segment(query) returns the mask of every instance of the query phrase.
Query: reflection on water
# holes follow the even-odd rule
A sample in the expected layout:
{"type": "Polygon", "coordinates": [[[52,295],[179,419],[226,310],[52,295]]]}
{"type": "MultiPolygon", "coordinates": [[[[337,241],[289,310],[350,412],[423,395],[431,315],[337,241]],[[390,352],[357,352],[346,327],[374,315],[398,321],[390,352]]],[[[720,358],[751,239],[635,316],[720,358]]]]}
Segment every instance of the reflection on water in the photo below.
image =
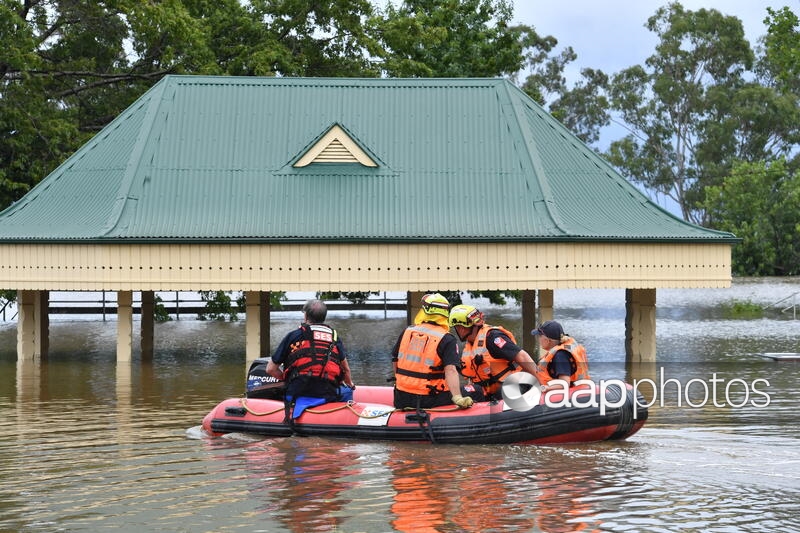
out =
{"type": "MultiPolygon", "coordinates": [[[[726,320],[713,303],[734,298],[769,303],[790,292],[792,284],[752,280],[725,291],[659,291],[657,364],[626,365],[624,359],[624,294],[620,291],[556,291],[556,315],[570,332],[587,345],[595,378],[636,380],[652,405],[647,426],[628,441],[556,446],[458,446],[304,438],[266,439],[243,435],[205,439],[197,425],[218,400],[244,392],[244,324],[184,320],[157,325],[154,360],[116,364],[114,322],[52,322],[51,356],[43,363],[16,362],[14,326],[0,326],[0,531],[262,531],[379,532],[548,531],[800,531],[800,428],[798,362],[773,362],[751,354],[765,351],[800,351],[800,323],[777,313],[759,320],[726,320]],[[770,402],[753,393],[756,381],[770,402]]],[[[403,313],[388,318],[332,314],[331,320],[345,339],[357,383],[383,385],[390,369],[389,350],[404,326],[403,313]]],[[[490,320],[519,333],[519,313],[512,308],[489,308],[490,320]]],[[[271,331],[273,344],[297,324],[299,313],[276,316],[271,331]]]]}

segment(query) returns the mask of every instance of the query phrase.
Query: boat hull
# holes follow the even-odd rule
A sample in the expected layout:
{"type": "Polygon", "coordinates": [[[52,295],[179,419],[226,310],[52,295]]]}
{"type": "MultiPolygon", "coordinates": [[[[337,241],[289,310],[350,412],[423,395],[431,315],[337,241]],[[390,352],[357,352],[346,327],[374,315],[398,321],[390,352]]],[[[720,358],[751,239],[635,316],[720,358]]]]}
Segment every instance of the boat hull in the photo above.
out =
{"type": "Polygon", "coordinates": [[[291,435],[397,441],[424,441],[441,444],[547,444],[625,439],[635,433],[644,425],[648,414],[642,397],[636,398],[629,384],[623,391],[619,386],[613,385],[591,391],[583,390],[578,397],[576,388],[570,392],[570,402],[564,402],[563,394],[549,394],[547,406],[544,396],[539,404],[526,411],[512,410],[502,402],[479,402],[467,410],[449,406],[419,411],[397,410],[392,407],[392,388],[361,386],[356,389],[352,402],[329,403],[307,409],[288,423],[283,402],[269,399],[233,398],[224,400],[208,413],[202,422],[204,430],[213,435],[238,432],[285,438],[291,435]]]}

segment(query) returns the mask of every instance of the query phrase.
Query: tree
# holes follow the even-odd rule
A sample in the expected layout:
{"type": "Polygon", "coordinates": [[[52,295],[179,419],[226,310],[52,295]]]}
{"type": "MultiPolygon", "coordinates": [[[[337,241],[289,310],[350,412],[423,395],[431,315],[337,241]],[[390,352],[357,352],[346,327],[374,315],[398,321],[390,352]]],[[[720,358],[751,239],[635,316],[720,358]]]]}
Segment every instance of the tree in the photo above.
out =
{"type": "Polygon", "coordinates": [[[202,33],[194,23],[194,31],[179,32],[177,28],[192,27],[191,18],[175,2],[155,3],[115,0],[104,2],[77,2],[0,0],[0,45],[5,52],[0,62],[0,204],[4,206],[20,197],[95,133],[117,115],[156,80],[166,73],[180,70],[181,64],[176,49],[188,50],[192,54],[202,54],[202,33]],[[160,41],[154,37],[146,43],[137,30],[159,28],[160,41]],[[129,40],[140,55],[129,57],[125,46],[129,40]]]}
{"type": "Polygon", "coordinates": [[[764,21],[767,26],[767,34],[764,38],[764,51],[758,62],[758,72],[762,85],[775,88],[780,94],[784,103],[782,111],[783,118],[792,126],[785,138],[791,143],[793,150],[787,150],[786,155],[793,158],[793,168],[800,168],[800,152],[796,149],[800,142],[800,81],[800,19],[787,6],[778,11],[767,8],[769,15],[764,21]]]}
{"type": "Polygon", "coordinates": [[[709,177],[705,164],[698,156],[698,150],[711,143],[713,135],[708,129],[715,125],[709,120],[713,110],[712,104],[732,95],[743,82],[742,74],[752,66],[754,55],[744,35],[741,21],[714,10],[687,11],[677,2],[658,9],[645,26],[660,38],[654,54],[647,59],[644,66],[633,66],[613,76],[610,91],[612,108],[619,112],[622,120],[631,133],[626,137],[611,144],[607,158],[633,181],[675,200],[680,205],[684,219],[698,223],[702,222],[702,214],[697,208],[699,194],[709,177]]]}
{"type": "Polygon", "coordinates": [[[704,206],[708,213],[710,225],[715,228],[733,233],[742,239],[742,243],[732,248],[733,272],[738,275],[755,276],[791,276],[800,274],[800,173],[790,171],[782,158],[771,163],[761,162],[752,163],[742,162],[735,164],[730,175],[723,180],[722,184],[706,187],[704,206]]]}
{"type": "MultiPolygon", "coordinates": [[[[297,76],[347,76],[376,77],[380,72],[373,63],[370,56],[378,52],[379,48],[375,40],[368,32],[368,22],[374,14],[374,9],[369,0],[328,0],[312,2],[305,0],[250,0],[250,16],[261,25],[262,37],[245,42],[241,49],[253,51],[252,55],[260,66],[247,74],[297,76]]],[[[203,0],[212,4],[214,0],[203,0]]]]}
{"type": "Polygon", "coordinates": [[[385,75],[391,77],[489,77],[514,74],[520,70],[524,59],[519,27],[508,27],[514,12],[509,0],[404,0],[398,7],[389,2],[385,11],[371,20],[371,27],[381,45],[380,67],[385,75]]]}
{"type": "Polygon", "coordinates": [[[654,54],[647,59],[644,66],[633,66],[614,75],[610,85],[611,106],[631,134],[612,143],[607,158],[632,181],[676,201],[687,221],[705,225],[709,222],[703,208],[704,188],[719,183],[737,160],[750,161],[772,160],[790,153],[795,146],[799,115],[794,99],[754,79],[755,55],[745,37],[740,19],[712,10],[687,11],[677,2],[661,8],[648,21],[646,26],[660,38],[654,54]]]}
{"type": "Polygon", "coordinates": [[[384,13],[379,12],[371,21],[371,32],[381,46],[377,59],[384,75],[395,77],[507,77],[514,80],[525,71],[525,77],[519,87],[549,111],[586,142],[597,142],[600,128],[609,123],[608,103],[602,93],[608,81],[607,76],[598,70],[586,69],[580,82],[572,89],[568,88],[563,73],[566,65],[578,57],[569,46],[556,54],[557,39],[552,36],[540,36],[533,27],[525,25],[510,26],[513,14],[512,4],[507,0],[404,0],[397,6],[389,2],[384,13]]]}
{"type": "Polygon", "coordinates": [[[4,51],[0,61],[0,208],[19,198],[166,74],[294,75],[317,76],[375,76],[379,73],[368,56],[378,48],[364,30],[366,20],[374,14],[369,0],[332,0],[317,2],[294,0],[240,2],[236,0],[167,0],[155,3],[138,0],[107,0],[100,2],[45,0],[0,0],[0,46],[4,51]]]}
{"type": "Polygon", "coordinates": [[[317,292],[317,298],[328,301],[333,300],[346,300],[356,305],[361,305],[371,297],[369,296],[381,294],[377,291],[353,291],[349,292],[317,292]]]}
{"type": "Polygon", "coordinates": [[[610,105],[606,95],[609,85],[609,79],[607,74],[600,70],[586,68],[581,71],[582,78],[571,88],[563,87],[558,96],[549,106],[551,114],[574,133],[579,139],[588,144],[593,144],[599,141],[601,128],[610,124],[611,120],[609,109],[610,105]]]}
{"type": "Polygon", "coordinates": [[[768,16],[763,20],[769,29],[765,38],[765,56],[774,69],[776,77],[781,80],[787,89],[792,89],[797,92],[800,81],[800,19],[787,6],[777,10],[767,7],[768,16]]]}

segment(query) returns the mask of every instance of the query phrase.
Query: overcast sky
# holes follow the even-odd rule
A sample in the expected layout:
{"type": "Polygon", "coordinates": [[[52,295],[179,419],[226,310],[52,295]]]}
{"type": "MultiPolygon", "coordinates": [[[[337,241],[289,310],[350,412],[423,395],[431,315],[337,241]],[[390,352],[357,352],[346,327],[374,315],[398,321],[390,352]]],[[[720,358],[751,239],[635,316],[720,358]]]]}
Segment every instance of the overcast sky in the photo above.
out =
{"type": "MultiPolygon", "coordinates": [[[[569,67],[566,78],[571,82],[576,80],[581,69],[587,67],[596,68],[610,74],[636,64],[643,64],[645,59],[653,52],[656,42],[655,35],[644,27],[648,18],[660,7],[669,4],[666,0],[515,0],[514,21],[531,26],[541,35],[552,35],[558,39],[559,47],[572,46],[578,57],[569,67]]],[[[747,39],[754,46],[758,38],[767,32],[763,21],[767,14],[766,7],[777,9],[787,5],[796,13],[800,13],[800,0],[684,0],[680,2],[688,11],[703,8],[714,8],[726,15],[732,15],[742,20],[747,39]]]]}

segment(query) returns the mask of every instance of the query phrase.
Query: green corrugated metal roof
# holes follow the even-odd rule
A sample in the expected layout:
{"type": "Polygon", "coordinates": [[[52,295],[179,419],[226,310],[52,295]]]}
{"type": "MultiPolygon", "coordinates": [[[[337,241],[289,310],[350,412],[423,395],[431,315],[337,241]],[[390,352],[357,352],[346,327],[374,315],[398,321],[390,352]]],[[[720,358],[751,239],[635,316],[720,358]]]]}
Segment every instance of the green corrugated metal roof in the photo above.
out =
{"type": "Polygon", "coordinates": [[[207,240],[267,242],[322,240],[351,241],[563,241],[567,240],[708,241],[735,242],[735,236],[687,224],[655,205],[520,90],[502,79],[352,79],[167,76],[20,200],[0,214],[0,241],[102,241],[171,242],[207,240]],[[315,163],[300,169],[291,165],[336,123],[379,165],[373,169],[353,163],[315,163]]]}

